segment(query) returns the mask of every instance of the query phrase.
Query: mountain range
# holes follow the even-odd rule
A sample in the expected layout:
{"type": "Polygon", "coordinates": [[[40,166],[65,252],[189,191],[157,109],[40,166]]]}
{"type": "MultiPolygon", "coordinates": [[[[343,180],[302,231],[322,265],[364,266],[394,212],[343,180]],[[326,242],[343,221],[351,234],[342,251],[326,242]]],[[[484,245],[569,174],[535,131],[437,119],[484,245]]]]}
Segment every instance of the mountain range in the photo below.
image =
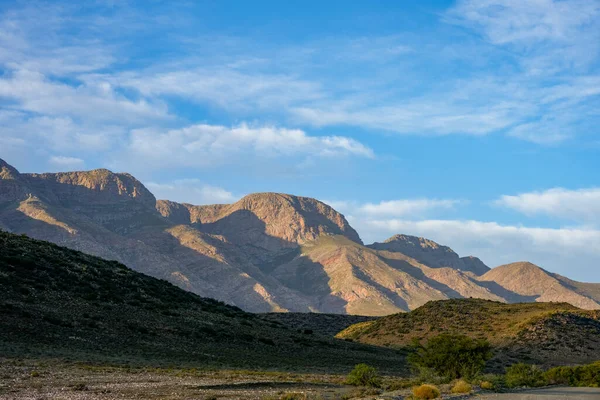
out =
{"type": "Polygon", "coordinates": [[[120,262],[139,272],[168,281],[195,294],[220,300],[252,312],[312,312],[366,315],[386,315],[415,309],[429,301],[472,297],[508,303],[523,302],[565,302],[584,309],[600,309],[600,284],[576,282],[527,262],[518,262],[491,269],[476,257],[460,257],[451,249],[427,239],[406,235],[396,235],[381,243],[365,245],[344,216],[323,202],[310,198],[274,193],[257,193],[246,196],[233,204],[195,205],[156,199],[147,188],[130,174],[112,172],[104,169],[61,173],[21,173],[0,159],[0,229],[48,241],[103,258],[120,262]]]}

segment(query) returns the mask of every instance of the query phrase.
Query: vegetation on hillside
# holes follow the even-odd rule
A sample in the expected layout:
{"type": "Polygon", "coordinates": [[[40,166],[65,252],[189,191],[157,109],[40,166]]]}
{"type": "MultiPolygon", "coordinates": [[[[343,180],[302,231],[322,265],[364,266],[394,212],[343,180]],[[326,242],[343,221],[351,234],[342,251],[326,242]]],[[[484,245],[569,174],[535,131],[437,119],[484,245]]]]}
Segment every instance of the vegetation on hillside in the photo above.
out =
{"type": "Polygon", "coordinates": [[[491,358],[492,354],[490,343],[483,339],[472,339],[467,336],[462,335],[442,334],[429,340],[425,345],[418,345],[416,349],[409,355],[408,360],[419,373],[427,375],[434,374],[449,380],[460,378],[472,378],[480,374],[483,370],[487,361],[491,358]]]}
{"type": "Polygon", "coordinates": [[[217,366],[307,369],[347,372],[356,363],[367,362],[385,371],[402,370],[404,357],[396,351],[351,343],[318,335],[307,335],[214,300],[203,298],[178,288],[167,282],[138,273],[117,262],[104,260],[46,242],[0,231],[0,354],[7,356],[65,356],[74,359],[153,363],[185,363],[200,366],[217,366]]]}
{"type": "Polygon", "coordinates": [[[409,348],[415,341],[422,344],[441,334],[457,334],[488,341],[494,349],[494,357],[489,365],[492,370],[499,371],[507,366],[521,361],[540,364],[547,367],[561,365],[567,360],[576,363],[588,363],[600,358],[600,311],[585,311],[565,303],[531,303],[509,304],[477,299],[455,299],[430,302],[412,312],[396,314],[351,326],[339,333],[336,337],[359,342],[396,348],[409,348]]]}

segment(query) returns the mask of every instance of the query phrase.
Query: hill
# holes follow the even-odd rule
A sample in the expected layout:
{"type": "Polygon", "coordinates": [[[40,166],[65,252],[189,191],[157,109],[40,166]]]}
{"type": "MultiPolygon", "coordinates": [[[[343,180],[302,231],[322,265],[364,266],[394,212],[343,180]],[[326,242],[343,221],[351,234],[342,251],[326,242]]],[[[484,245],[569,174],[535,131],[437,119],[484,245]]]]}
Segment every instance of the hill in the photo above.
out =
{"type": "Polygon", "coordinates": [[[189,365],[247,368],[276,368],[306,370],[346,371],[356,363],[369,362],[389,372],[403,367],[403,355],[394,351],[351,343],[320,335],[299,333],[275,321],[269,322],[256,315],[211,299],[202,298],[166,282],[136,272],[115,261],[108,261],[49,243],[0,231],[0,352],[3,356],[34,357],[66,357],[70,359],[152,364],[184,363],[189,365]]]}
{"type": "Polygon", "coordinates": [[[517,262],[497,267],[480,277],[480,281],[493,282],[499,285],[524,299],[533,300],[543,302],[547,301],[562,302],[567,302],[580,308],[589,309],[598,309],[598,295],[597,291],[598,285],[583,285],[578,287],[579,283],[575,282],[569,282],[562,277],[552,274],[533,264],[528,262],[517,262]],[[586,292],[585,287],[595,288],[595,292],[586,292]]]}
{"type": "Polygon", "coordinates": [[[448,247],[428,239],[405,235],[395,235],[383,242],[365,246],[343,215],[316,199],[277,193],[257,193],[246,196],[233,204],[195,205],[157,199],[136,177],[126,173],[115,173],[105,169],[72,172],[33,174],[21,173],[0,159],[0,229],[44,240],[124,264],[137,271],[172,283],[195,294],[216,299],[252,312],[313,312],[378,316],[412,310],[432,300],[473,297],[503,302],[546,301],[568,302],[585,309],[600,309],[600,285],[576,282],[538,268],[499,267],[491,270],[475,256],[461,257],[448,247]],[[535,291],[526,286],[536,278],[535,291]]]}
{"type": "Polygon", "coordinates": [[[466,335],[470,337],[487,339],[497,350],[492,365],[501,366],[510,364],[517,361],[527,361],[550,366],[568,363],[584,363],[594,361],[600,358],[600,311],[581,310],[567,303],[532,303],[510,304],[477,299],[456,299],[430,302],[408,313],[400,313],[353,325],[340,332],[336,337],[376,345],[397,348],[409,346],[416,340],[422,342],[441,333],[456,333],[466,335]]]}

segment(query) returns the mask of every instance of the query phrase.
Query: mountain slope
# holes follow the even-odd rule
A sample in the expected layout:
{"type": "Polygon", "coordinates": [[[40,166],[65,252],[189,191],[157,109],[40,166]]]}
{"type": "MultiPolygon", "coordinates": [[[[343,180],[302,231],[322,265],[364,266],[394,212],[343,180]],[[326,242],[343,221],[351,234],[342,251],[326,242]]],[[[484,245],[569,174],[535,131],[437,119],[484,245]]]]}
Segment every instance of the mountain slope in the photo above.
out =
{"type": "Polygon", "coordinates": [[[525,292],[522,282],[538,279],[523,269],[513,274],[492,271],[477,257],[461,257],[451,249],[427,239],[398,234],[383,242],[365,246],[343,215],[318,200],[280,193],[258,193],[249,195],[232,204],[194,205],[156,199],[144,185],[129,174],[101,170],[38,174],[23,174],[0,159],[0,229],[27,235],[122,263],[137,271],[169,281],[193,293],[217,299],[253,312],[315,312],[384,315],[414,309],[431,300],[471,297],[504,302],[540,301],[566,301],[583,308],[600,308],[600,285],[578,283],[556,275],[544,273],[534,292],[525,292]]]}
{"type": "MultiPolygon", "coordinates": [[[[497,267],[478,278],[482,281],[491,281],[518,295],[526,297],[531,301],[535,300],[541,302],[549,301],[569,303],[583,309],[596,309],[600,308],[600,303],[590,297],[588,292],[583,287],[577,288],[577,283],[571,284],[564,280],[559,279],[554,275],[531,263],[527,262],[518,262],[497,267]]],[[[589,285],[586,286],[591,289],[599,286],[589,285]]]]}
{"type": "Polygon", "coordinates": [[[258,316],[210,299],[202,298],[162,281],[137,273],[114,261],[108,261],[52,244],[0,231],[0,307],[2,314],[0,321],[0,353],[6,355],[67,356],[71,359],[82,360],[88,359],[151,363],[183,362],[200,366],[221,366],[262,368],[283,367],[305,370],[346,370],[356,363],[367,361],[389,371],[402,369],[403,357],[398,352],[353,344],[314,334],[310,335],[299,333],[276,322],[268,322],[258,316]]]}
{"type": "Polygon", "coordinates": [[[393,236],[382,243],[375,243],[368,246],[373,249],[401,253],[433,268],[439,268],[448,267],[463,271],[469,271],[479,275],[483,274],[490,270],[487,266],[477,258],[472,256],[461,258],[451,249],[447,246],[443,246],[431,240],[419,237],[398,234],[393,236]]]}
{"type": "MultiPolygon", "coordinates": [[[[261,232],[268,225],[243,207],[251,208],[252,204],[241,201],[220,219],[205,225],[197,223],[175,224],[157,210],[155,198],[139,181],[127,174],[116,174],[106,170],[51,174],[21,174],[4,163],[0,188],[0,222],[4,229],[47,240],[92,254],[122,262],[141,272],[167,280],[200,295],[216,298],[252,311],[285,311],[292,307],[298,311],[309,311],[310,300],[282,286],[260,270],[257,264],[299,245],[281,238],[261,232]]],[[[298,226],[280,230],[285,235],[293,237],[292,231],[296,228],[296,240],[310,239],[321,231],[347,232],[354,240],[359,240],[355,232],[348,226],[343,217],[322,203],[315,201],[314,208],[326,212],[325,217],[307,222],[307,218],[297,218],[298,226]]],[[[288,202],[287,208],[275,202],[275,206],[292,215],[295,204],[288,202]]],[[[299,207],[309,208],[307,201],[299,200],[299,207]]],[[[273,204],[267,193],[263,203],[273,204]]],[[[270,216],[268,210],[261,217],[270,216]]]]}
{"type": "Polygon", "coordinates": [[[372,321],[355,324],[340,332],[337,337],[365,343],[394,347],[410,346],[415,339],[424,342],[429,338],[444,333],[455,333],[462,334],[475,338],[485,338],[497,349],[494,364],[498,367],[510,364],[516,360],[551,365],[566,363],[584,363],[600,359],[600,311],[585,311],[566,303],[532,303],[508,304],[476,299],[455,299],[451,300],[430,302],[408,313],[395,314],[372,321]]]}
{"type": "Polygon", "coordinates": [[[279,266],[273,270],[273,276],[285,285],[306,294],[317,295],[317,307],[322,312],[355,314],[360,315],[384,315],[418,306],[432,299],[440,299],[447,298],[440,291],[407,273],[391,267],[378,257],[377,253],[370,249],[341,236],[327,236],[302,246],[300,255],[288,262],[279,266]]]}

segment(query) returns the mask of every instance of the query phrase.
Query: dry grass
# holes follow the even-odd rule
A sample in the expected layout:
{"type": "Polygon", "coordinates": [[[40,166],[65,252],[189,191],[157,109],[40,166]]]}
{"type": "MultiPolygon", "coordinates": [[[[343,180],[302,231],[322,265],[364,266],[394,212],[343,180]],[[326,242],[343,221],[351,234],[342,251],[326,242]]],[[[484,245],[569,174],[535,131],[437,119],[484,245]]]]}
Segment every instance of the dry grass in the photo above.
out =
{"type": "Polygon", "coordinates": [[[451,393],[459,394],[463,394],[470,393],[472,390],[472,385],[467,382],[463,380],[458,380],[453,386],[451,390],[451,393]]]}
{"type": "Polygon", "coordinates": [[[494,390],[495,387],[493,383],[488,381],[484,381],[480,382],[480,388],[484,390],[494,390]]]}
{"type": "Polygon", "coordinates": [[[441,394],[440,390],[435,386],[427,384],[423,384],[423,385],[413,388],[413,396],[418,399],[426,400],[440,398],[441,394]]]}

